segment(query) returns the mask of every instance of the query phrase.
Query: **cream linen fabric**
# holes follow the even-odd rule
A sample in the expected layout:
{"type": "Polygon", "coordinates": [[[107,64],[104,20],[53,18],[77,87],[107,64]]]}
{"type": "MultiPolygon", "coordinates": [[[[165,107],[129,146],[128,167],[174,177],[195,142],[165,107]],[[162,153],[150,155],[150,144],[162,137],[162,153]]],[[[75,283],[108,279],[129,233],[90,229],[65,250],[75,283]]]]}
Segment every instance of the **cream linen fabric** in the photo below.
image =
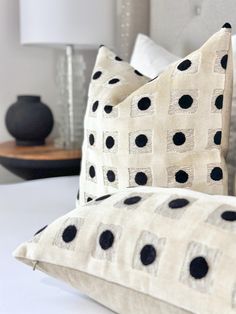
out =
{"type": "Polygon", "coordinates": [[[232,69],[231,28],[224,27],[213,35],[202,47],[185,58],[171,65],[157,78],[147,83],[147,79],[143,77],[128,64],[120,60],[110,51],[105,47],[100,48],[90,86],[88,104],[85,119],[85,137],[83,145],[83,154],[80,184],[80,205],[98,196],[112,192],[123,187],[141,185],[168,187],[183,187],[212,194],[228,194],[228,176],[225,158],[228,149],[229,127],[232,91],[232,69]]]}
{"type": "Polygon", "coordinates": [[[125,188],[112,195],[99,198],[59,218],[31,240],[19,246],[14,254],[17,259],[50,275],[59,278],[72,285],[117,313],[128,314],[184,314],[188,313],[201,314],[233,314],[236,310],[236,245],[235,241],[236,227],[236,199],[232,197],[207,195],[185,189],[145,187],[125,188]]]}

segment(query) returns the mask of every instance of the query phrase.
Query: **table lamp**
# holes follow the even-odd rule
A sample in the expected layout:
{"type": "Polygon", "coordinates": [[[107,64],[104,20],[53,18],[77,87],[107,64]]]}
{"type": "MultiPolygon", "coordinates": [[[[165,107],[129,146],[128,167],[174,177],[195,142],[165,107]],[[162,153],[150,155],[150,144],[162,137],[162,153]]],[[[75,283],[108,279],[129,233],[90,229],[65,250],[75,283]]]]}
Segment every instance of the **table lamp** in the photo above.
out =
{"type": "Polygon", "coordinates": [[[63,144],[65,148],[74,148],[78,146],[80,139],[77,138],[76,131],[78,124],[83,124],[83,121],[76,121],[76,111],[81,109],[76,106],[77,101],[74,89],[75,85],[73,81],[75,76],[73,65],[74,52],[74,48],[83,49],[96,49],[100,44],[104,44],[110,47],[114,47],[115,12],[116,0],[20,0],[20,25],[21,43],[24,45],[45,45],[59,47],[65,47],[66,69],[66,78],[64,87],[66,91],[67,99],[64,105],[68,116],[68,123],[67,138],[63,144]]]}

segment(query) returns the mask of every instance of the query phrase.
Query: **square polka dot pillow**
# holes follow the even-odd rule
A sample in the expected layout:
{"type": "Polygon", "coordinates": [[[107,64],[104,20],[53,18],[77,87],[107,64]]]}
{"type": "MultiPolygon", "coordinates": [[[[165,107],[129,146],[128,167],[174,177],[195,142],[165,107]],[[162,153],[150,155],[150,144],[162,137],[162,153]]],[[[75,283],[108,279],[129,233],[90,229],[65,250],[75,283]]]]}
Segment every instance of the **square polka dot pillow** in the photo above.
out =
{"type": "Polygon", "coordinates": [[[225,158],[228,148],[232,87],[231,26],[227,23],[216,33],[198,50],[179,61],[172,64],[156,79],[149,81],[127,63],[123,61],[104,46],[100,48],[90,86],[88,104],[85,119],[85,136],[83,146],[83,155],[80,185],[80,204],[84,204],[98,196],[112,192],[119,188],[131,186],[183,187],[211,194],[227,194],[228,188],[228,176],[225,158]]]}
{"type": "Polygon", "coordinates": [[[116,193],[98,198],[61,217],[45,228],[36,233],[33,239],[19,246],[14,254],[17,259],[29,265],[34,269],[42,271],[54,277],[61,279],[117,313],[128,314],[236,314],[236,198],[225,196],[212,196],[184,189],[147,187],[135,187],[123,189],[116,193]]]}

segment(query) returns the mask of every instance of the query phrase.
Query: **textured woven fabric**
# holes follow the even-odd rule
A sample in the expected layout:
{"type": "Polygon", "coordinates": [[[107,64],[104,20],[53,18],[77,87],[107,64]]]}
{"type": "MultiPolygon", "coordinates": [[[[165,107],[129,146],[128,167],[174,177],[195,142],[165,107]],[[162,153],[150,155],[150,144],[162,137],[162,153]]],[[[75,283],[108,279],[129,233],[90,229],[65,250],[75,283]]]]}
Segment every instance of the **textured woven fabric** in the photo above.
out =
{"type": "Polygon", "coordinates": [[[172,64],[157,78],[149,82],[127,63],[121,60],[105,47],[100,48],[90,86],[88,104],[85,119],[85,137],[83,145],[83,154],[80,184],[80,203],[83,204],[97,196],[112,192],[123,187],[141,185],[168,187],[183,187],[212,194],[228,194],[228,176],[225,158],[228,149],[229,127],[232,91],[232,67],[231,30],[227,25],[209,39],[202,47],[185,58],[172,64]]]}
{"type": "Polygon", "coordinates": [[[236,245],[235,241],[236,227],[236,199],[228,196],[212,196],[192,191],[186,189],[145,187],[137,187],[124,189],[109,196],[107,195],[78,208],[59,218],[42,231],[34,236],[32,240],[19,246],[14,254],[16,258],[38,270],[43,271],[72,285],[115,312],[123,314],[192,314],[233,314],[236,310],[236,245]]]}

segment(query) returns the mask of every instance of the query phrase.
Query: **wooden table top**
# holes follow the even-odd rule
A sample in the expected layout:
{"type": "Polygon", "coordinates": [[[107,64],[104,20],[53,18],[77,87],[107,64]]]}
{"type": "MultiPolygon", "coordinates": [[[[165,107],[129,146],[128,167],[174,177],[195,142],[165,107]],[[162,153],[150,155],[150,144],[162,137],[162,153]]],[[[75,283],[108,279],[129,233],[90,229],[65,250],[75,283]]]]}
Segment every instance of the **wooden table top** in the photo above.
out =
{"type": "Polygon", "coordinates": [[[14,141],[7,141],[9,142],[0,143],[0,157],[11,158],[21,159],[28,160],[62,160],[81,159],[81,149],[75,150],[68,150],[61,148],[56,147],[51,141],[45,145],[39,146],[17,146],[14,141]]]}

